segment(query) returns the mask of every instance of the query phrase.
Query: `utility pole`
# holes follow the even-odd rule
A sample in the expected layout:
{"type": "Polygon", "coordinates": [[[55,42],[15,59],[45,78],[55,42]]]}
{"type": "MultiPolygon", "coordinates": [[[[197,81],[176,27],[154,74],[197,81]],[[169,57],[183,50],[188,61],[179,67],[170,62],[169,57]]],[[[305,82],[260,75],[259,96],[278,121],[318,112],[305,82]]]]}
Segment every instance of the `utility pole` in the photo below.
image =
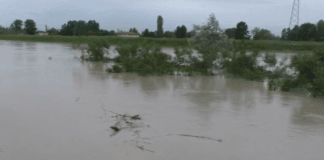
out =
{"type": "MultiPolygon", "coordinates": [[[[299,26],[299,5],[300,0],[294,0],[293,3],[291,15],[289,26],[290,31],[294,30],[293,29],[296,25],[299,26]]],[[[295,35],[296,33],[296,39],[298,42],[298,34],[296,31],[295,35]]]]}
{"type": "Polygon", "coordinates": [[[300,0],[294,0],[293,3],[291,15],[289,26],[289,28],[292,30],[293,29],[295,25],[299,25],[299,4],[300,0]]]}

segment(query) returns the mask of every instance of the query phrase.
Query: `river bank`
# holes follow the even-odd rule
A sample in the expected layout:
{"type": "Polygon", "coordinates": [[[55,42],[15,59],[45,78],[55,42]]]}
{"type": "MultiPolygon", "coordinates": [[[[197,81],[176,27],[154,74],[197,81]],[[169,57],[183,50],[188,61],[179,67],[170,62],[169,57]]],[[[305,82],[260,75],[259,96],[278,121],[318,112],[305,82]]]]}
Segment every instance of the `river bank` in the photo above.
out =
{"type": "MultiPolygon", "coordinates": [[[[143,37],[137,38],[127,38],[112,36],[82,36],[78,37],[74,36],[43,36],[21,35],[0,35],[0,40],[12,40],[23,41],[46,42],[71,43],[83,43],[85,44],[95,40],[103,40],[112,45],[121,45],[126,44],[137,45],[141,46],[145,44],[146,45],[166,47],[173,47],[194,48],[188,43],[188,39],[163,38],[158,39],[156,38],[147,38],[143,37]]],[[[237,40],[232,40],[236,49],[240,45],[237,44],[241,43],[240,47],[247,50],[258,50],[264,52],[279,52],[283,53],[290,52],[312,52],[315,48],[319,47],[324,46],[324,42],[296,42],[282,41],[260,40],[243,40],[245,41],[237,40]]]]}

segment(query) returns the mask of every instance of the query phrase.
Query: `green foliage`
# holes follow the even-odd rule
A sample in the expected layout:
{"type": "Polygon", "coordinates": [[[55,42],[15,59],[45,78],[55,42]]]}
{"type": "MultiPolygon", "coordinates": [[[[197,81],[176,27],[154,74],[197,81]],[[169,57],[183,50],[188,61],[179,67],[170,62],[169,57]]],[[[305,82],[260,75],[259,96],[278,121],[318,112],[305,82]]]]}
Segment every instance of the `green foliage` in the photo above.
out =
{"type": "Polygon", "coordinates": [[[91,31],[95,33],[98,33],[100,29],[98,28],[100,27],[99,23],[98,23],[94,20],[89,20],[86,25],[87,27],[87,31],[91,31]]]}
{"type": "Polygon", "coordinates": [[[240,40],[244,39],[248,39],[251,38],[247,35],[249,34],[248,27],[246,23],[242,21],[241,23],[240,21],[237,25],[235,33],[235,39],[242,39],[240,40]]]}
{"type": "Polygon", "coordinates": [[[264,62],[271,67],[275,66],[277,63],[276,55],[274,54],[270,55],[268,52],[266,53],[265,54],[264,62]]]}
{"type": "Polygon", "coordinates": [[[134,27],[135,28],[130,28],[129,32],[139,33],[138,32],[138,30],[134,27]]]}
{"type": "Polygon", "coordinates": [[[120,73],[124,70],[118,65],[116,64],[111,67],[113,68],[109,68],[108,67],[107,72],[114,73],[120,73]]]}
{"type": "Polygon", "coordinates": [[[13,23],[13,27],[15,31],[19,31],[22,30],[23,22],[22,20],[16,19],[13,23]]]}
{"type": "Polygon", "coordinates": [[[119,57],[114,59],[116,63],[120,63],[123,68],[126,72],[133,72],[137,73],[142,76],[151,75],[162,75],[169,74],[173,72],[173,65],[171,61],[171,56],[161,52],[161,47],[144,46],[141,48],[135,45],[124,45],[116,48],[119,54],[119,57]]]}
{"type": "Polygon", "coordinates": [[[52,29],[48,30],[49,35],[58,35],[58,31],[54,28],[50,28],[52,29]]]}
{"type": "Polygon", "coordinates": [[[280,87],[280,90],[285,92],[289,92],[290,90],[298,87],[298,82],[295,80],[288,79],[284,79],[280,87]]]}
{"type": "Polygon", "coordinates": [[[105,60],[105,59],[104,55],[109,52],[107,51],[109,48],[110,47],[106,41],[94,40],[90,42],[89,42],[85,48],[81,47],[81,44],[79,43],[74,44],[74,47],[83,49],[82,50],[82,53],[84,53],[84,49],[87,51],[85,52],[89,55],[85,56],[83,55],[81,58],[85,60],[92,61],[101,61],[105,60]]]}
{"type": "Polygon", "coordinates": [[[187,33],[187,28],[183,25],[180,27],[179,25],[176,29],[175,34],[177,38],[185,38],[187,33]]]}
{"type": "Polygon", "coordinates": [[[299,29],[300,29],[298,25],[295,25],[293,29],[288,31],[288,40],[293,41],[298,41],[299,40],[299,36],[298,32],[299,34],[299,29]]]}
{"type": "Polygon", "coordinates": [[[281,40],[288,40],[288,34],[289,30],[285,28],[284,28],[281,33],[281,40]]]}
{"type": "Polygon", "coordinates": [[[197,25],[194,25],[194,30],[192,30],[196,33],[194,37],[191,38],[189,42],[202,56],[203,61],[198,63],[197,61],[196,65],[200,66],[200,68],[206,70],[203,72],[208,72],[207,69],[212,69],[210,68],[214,66],[213,62],[219,58],[219,53],[227,52],[228,51],[232,49],[233,45],[232,43],[219,27],[219,24],[214,15],[215,14],[211,14],[209,18],[207,23],[201,26],[197,25]]]}
{"type": "Polygon", "coordinates": [[[90,20],[87,22],[86,22],[82,20],[77,21],[73,20],[75,21],[68,21],[68,23],[63,25],[62,24],[61,30],[59,34],[61,35],[68,36],[72,36],[72,35],[76,36],[87,35],[87,33],[96,33],[96,36],[99,31],[100,31],[99,28],[99,23],[98,23],[94,20],[90,20]],[[89,32],[90,31],[92,32],[89,32]]]}
{"type": "Polygon", "coordinates": [[[112,31],[104,30],[100,30],[98,33],[99,36],[106,36],[111,35],[115,35],[115,31],[111,30],[112,31]]]}
{"type": "Polygon", "coordinates": [[[300,40],[304,41],[315,40],[316,36],[316,25],[314,24],[309,23],[305,23],[301,25],[299,31],[298,35],[299,35],[300,40]]]}
{"type": "Polygon", "coordinates": [[[36,33],[37,27],[36,29],[36,24],[33,20],[29,19],[27,19],[24,23],[26,32],[27,32],[27,34],[33,35],[36,33]]]}
{"type": "Polygon", "coordinates": [[[164,37],[169,38],[174,38],[175,36],[174,32],[168,31],[167,30],[164,34],[164,37]]]}
{"type": "Polygon", "coordinates": [[[316,41],[323,42],[324,40],[324,21],[322,20],[321,20],[317,23],[316,28],[317,30],[316,41]]]}
{"type": "Polygon", "coordinates": [[[154,38],[155,37],[155,33],[153,32],[151,32],[147,29],[146,28],[144,32],[142,32],[142,37],[149,37],[154,38]]]}
{"type": "Polygon", "coordinates": [[[263,67],[257,66],[257,57],[259,53],[256,51],[252,53],[254,54],[248,55],[247,55],[245,50],[241,50],[239,51],[235,51],[230,54],[227,54],[225,58],[225,56],[223,56],[224,60],[222,63],[223,67],[227,69],[227,72],[245,78],[243,79],[252,80],[258,80],[262,79],[266,77],[266,72],[263,67]]]}
{"type": "Polygon", "coordinates": [[[253,36],[253,40],[273,40],[278,39],[277,37],[268,30],[266,29],[261,29],[256,27],[251,31],[253,36]]]}
{"type": "Polygon", "coordinates": [[[157,21],[157,38],[162,38],[163,36],[163,20],[162,16],[159,15],[157,21]]]}
{"type": "Polygon", "coordinates": [[[225,30],[225,34],[229,37],[227,38],[235,38],[235,36],[236,28],[229,28],[225,30]]]}
{"type": "Polygon", "coordinates": [[[282,90],[284,91],[288,91],[291,89],[289,88],[303,87],[307,88],[312,94],[314,97],[318,95],[323,95],[324,93],[324,65],[322,59],[322,58],[324,54],[323,48],[318,48],[314,50],[314,54],[304,54],[296,55],[292,58],[291,67],[296,70],[297,74],[297,75],[293,81],[285,80],[285,82],[282,86],[282,90]]]}

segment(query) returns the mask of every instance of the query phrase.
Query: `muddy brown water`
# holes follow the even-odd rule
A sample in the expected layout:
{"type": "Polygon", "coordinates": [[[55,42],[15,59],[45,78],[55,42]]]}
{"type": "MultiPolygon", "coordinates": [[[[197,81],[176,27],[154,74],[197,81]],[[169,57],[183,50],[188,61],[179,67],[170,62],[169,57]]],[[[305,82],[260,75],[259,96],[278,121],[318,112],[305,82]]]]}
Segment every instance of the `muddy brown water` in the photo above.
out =
{"type": "Polygon", "coordinates": [[[184,159],[189,160],[205,159],[244,160],[290,160],[303,160],[307,159],[322,160],[324,156],[324,99],[308,97],[304,92],[285,93],[278,91],[268,91],[266,82],[254,82],[220,76],[210,77],[156,76],[140,77],[135,74],[109,74],[104,71],[110,65],[106,63],[81,62],[74,56],[80,56],[80,51],[72,50],[70,45],[64,44],[9,41],[0,41],[0,160],[93,160],[112,159],[121,160],[125,159],[142,160],[184,159]],[[141,120],[134,121],[134,125],[123,129],[116,134],[109,128],[116,123],[116,118],[113,112],[131,115],[139,115],[141,120]]]}

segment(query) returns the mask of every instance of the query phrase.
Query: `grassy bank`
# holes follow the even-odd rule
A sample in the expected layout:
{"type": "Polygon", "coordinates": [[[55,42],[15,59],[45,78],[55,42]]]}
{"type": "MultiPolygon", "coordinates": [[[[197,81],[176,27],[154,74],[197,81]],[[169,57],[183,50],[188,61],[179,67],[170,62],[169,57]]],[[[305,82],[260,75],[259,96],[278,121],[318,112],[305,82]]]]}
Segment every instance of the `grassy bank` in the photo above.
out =
{"type": "MultiPolygon", "coordinates": [[[[248,50],[257,49],[261,51],[288,52],[308,51],[312,51],[316,48],[319,47],[323,47],[324,49],[324,42],[308,42],[303,41],[293,42],[285,41],[265,40],[250,40],[248,41],[244,41],[244,48],[248,50]]],[[[236,44],[243,41],[238,40],[234,40],[234,45],[234,46],[238,46],[236,44]]]]}
{"type": "MultiPolygon", "coordinates": [[[[95,40],[103,40],[112,45],[125,45],[123,44],[137,45],[141,46],[145,44],[146,45],[156,46],[158,45],[162,47],[178,47],[191,48],[189,44],[187,39],[179,39],[163,38],[159,39],[155,38],[146,38],[142,37],[138,38],[125,38],[113,36],[87,36],[89,37],[83,36],[79,37],[73,36],[41,36],[19,35],[0,35],[0,40],[13,40],[26,41],[45,42],[49,42],[72,43],[88,43],[95,40]]],[[[324,46],[324,42],[294,42],[282,41],[260,40],[245,40],[242,45],[238,46],[237,44],[242,41],[238,40],[234,40],[234,47],[244,47],[241,49],[252,50],[256,49],[260,51],[281,52],[292,52],[307,51],[311,51],[320,46],[324,46]]]]}
{"type": "Polygon", "coordinates": [[[24,41],[45,42],[50,42],[71,43],[89,43],[97,40],[102,41],[102,40],[106,42],[111,45],[125,45],[123,44],[137,45],[141,46],[144,44],[154,46],[159,45],[163,47],[189,47],[189,45],[186,39],[169,39],[163,38],[159,39],[155,38],[146,38],[142,37],[138,38],[127,38],[112,36],[79,36],[81,37],[73,36],[42,36],[20,35],[0,35],[0,40],[13,40],[24,41]]]}

